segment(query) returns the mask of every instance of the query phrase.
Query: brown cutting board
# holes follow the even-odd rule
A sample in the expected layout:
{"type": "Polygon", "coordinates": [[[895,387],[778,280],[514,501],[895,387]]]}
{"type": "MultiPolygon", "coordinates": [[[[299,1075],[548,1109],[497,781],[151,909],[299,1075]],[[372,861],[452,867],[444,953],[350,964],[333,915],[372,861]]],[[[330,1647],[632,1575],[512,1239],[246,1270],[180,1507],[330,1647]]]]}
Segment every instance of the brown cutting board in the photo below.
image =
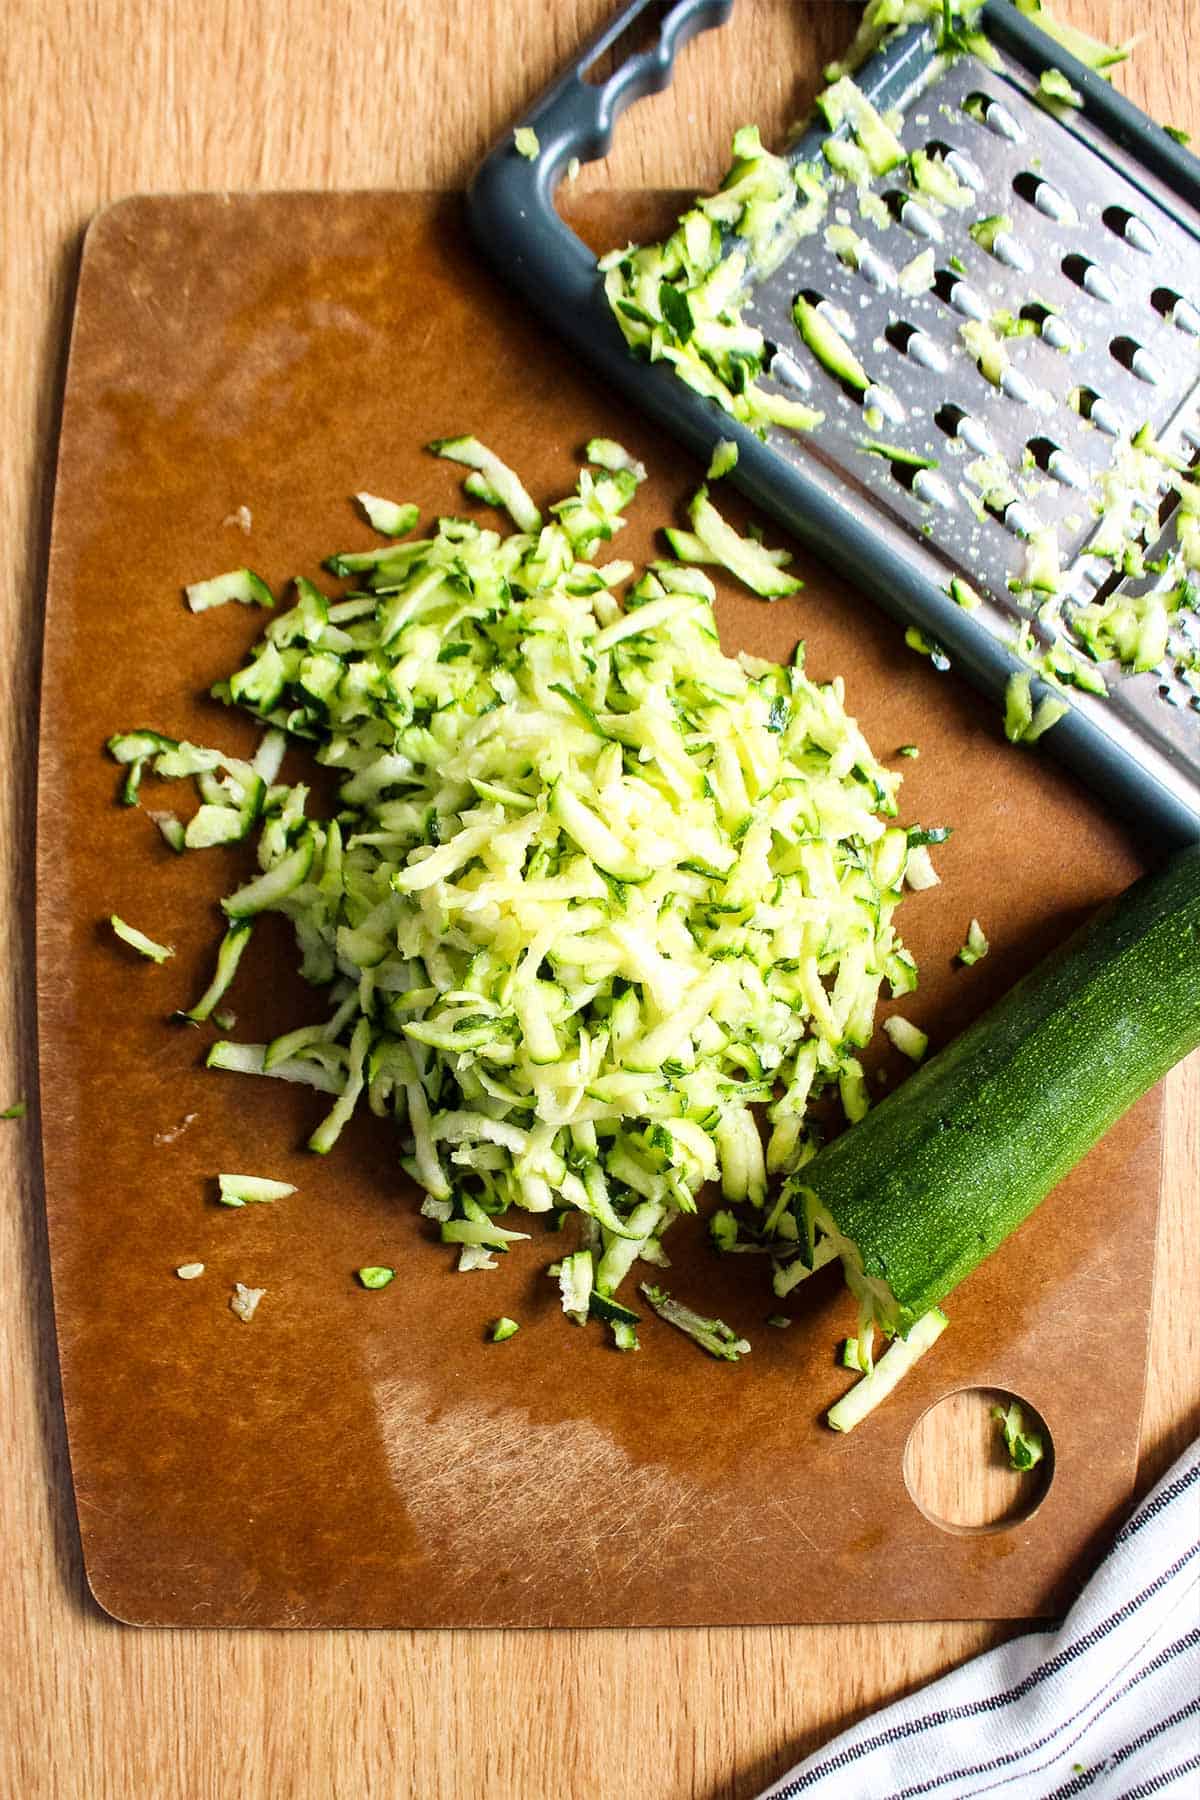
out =
{"type": "MultiPolygon", "coordinates": [[[[236,606],[196,619],[182,609],[179,585],[249,560],[276,587],[330,549],[373,542],[347,498],[363,488],[444,512],[462,506],[455,472],[420,451],[430,437],[475,430],[518,466],[539,500],[567,492],[587,436],[617,435],[651,467],[620,553],[645,558],[698,479],[696,465],[588,378],[476,265],[453,199],[356,194],[131,200],[93,225],[83,260],[65,406],[48,594],[39,826],[38,949],[45,1171],[63,1385],[83,1545],[96,1599],[135,1623],[303,1626],[591,1625],[1032,1616],[1058,1607],[1133,1485],[1142,1394],[1159,1168],[1159,1100],[1140,1105],[951,1304],[952,1328],[879,1415],[848,1439],[828,1432],[821,1415],[850,1380],[833,1358],[853,1311],[832,1270],[797,1297],[789,1331],[763,1327],[774,1303],[758,1258],[715,1259],[699,1226],[672,1234],[672,1290],[750,1336],[754,1353],[736,1366],[714,1363],[652,1318],[634,1356],[564,1322],[545,1272],[558,1240],[537,1238],[494,1273],[457,1276],[400,1173],[392,1127],[361,1117],[324,1161],[301,1148],[325,1101],[302,1090],[203,1070],[207,1035],[168,1022],[205,985],[220,925],[215,900],[245,873],[244,851],[172,858],[145,813],[118,808],[106,736],[139,724],[248,751],[257,734],[205,694],[236,663],[264,621],[236,606]],[[1003,1532],[956,1535],[930,1522],[907,1495],[901,1461],[912,1426],[940,1396],[972,1383],[1009,1387],[1041,1409],[1055,1438],[1055,1478],[1034,1517],[1003,1532]],[[300,1191],[286,1202],[233,1213],[214,1204],[214,1174],[227,1168],[291,1179],[300,1191]],[[161,970],[125,952],[102,922],[114,910],[178,950],[161,970]],[[235,1280],[267,1289],[249,1325],[227,1307],[235,1280]],[[352,1273],[367,1262],[397,1266],[390,1289],[364,1293],[352,1273]],[[522,1320],[519,1337],[494,1347],[484,1329],[502,1311],[522,1320]],[[207,1273],[187,1284],[173,1270],[195,1259],[207,1273]],[[230,518],[251,508],[249,537],[230,518]]],[[[944,885],[905,901],[899,918],[924,972],[904,1010],[943,1042],[1138,869],[1123,834],[1046,760],[1005,746],[991,708],[903,648],[897,630],[827,572],[799,561],[809,585],[800,598],[767,607],[722,582],[719,615],[725,645],[782,657],[802,634],[815,676],[844,675],[851,706],[881,755],[916,740],[921,758],[905,765],[904,818],[956,827],[937,859],[944,885]],[[951,963],[973,914],[983,919],[993,953],[969,972],[951,963]]],[[[323,1011],[295,974],[286,931],[258,931],[232,994],[239,1036],[256,1040],[323,1011]]],[[[646,230],[663,201],[611,196],[586,210],[593,242],[646,230]]]]}

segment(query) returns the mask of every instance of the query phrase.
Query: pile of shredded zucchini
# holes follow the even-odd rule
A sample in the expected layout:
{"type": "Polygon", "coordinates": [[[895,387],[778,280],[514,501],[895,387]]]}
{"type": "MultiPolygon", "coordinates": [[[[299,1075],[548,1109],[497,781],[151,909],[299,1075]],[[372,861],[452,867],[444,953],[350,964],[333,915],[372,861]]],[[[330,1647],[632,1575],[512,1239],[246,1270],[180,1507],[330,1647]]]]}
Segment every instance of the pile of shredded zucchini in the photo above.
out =
{"type": "MultiPolygon", "coordinates": [[[[909,193],[932,217],[981,204],[940,154],[903,150],[900,114],[879,114],[851,74],[890,34],[927,21],[943,57],[967,53],[994,63],[996,54],[976,25],[976,0],[872,0],[846,59],[830,67],[815,108],[830,132],[811,161],[792,161],[765,151],[757,126],[744,126],[733,136],[732,165],[717,193],[696,200],[664,243],[616,250],[599,262],[613,314],[634,355],[670,362],[679,378],[762,436],[772,427],[806,431],[819,427],[825,415],[811,403],[813,363],[860,397],[863,413],[862,450],[920,470],[913,488],[919,499],[937,464],[876,437],[894,415],[892,397],[839,329],[836,309],[796,297],[796,345],[774,352],[743,312],[752,288],[799,240],[823,227],[826,247],[853,268],[872,258],[901,294],[933,286],[935,257],[928,248],[897,272],[851,223],[850,202],[876,229],[889,230],[895,221],[877,186],[907,181],[909,193]]],[[[1200,711],[1200,633],[1195,622],[1200,551],[1200,486],[1143,425],[1118,438],[1108,472],[1092,482],[1084,502],[1099,524],[1086,549],[1125,576],[1157,575],[1151,591],[1133,597],[1119,588],[1086,604],[1069,594],[1056,533],[1036,519],[1036,498],[1046,481],[1028,449],[1015,467],[999,454],[977,457],[963,468],[959,490],[980,519],[1019,501],[1029,524],[1008,585],[1035,615],[1018,624],[1012,647],[1019,659],[1053,688],[1107,693],[1103,663],[1134,674],[1156,669],[1183,682],[1200,711]],[[1177,540],[1155,566],[1148,561],[1165,495],[1176,502],[1177,540]]],[[[1041,331],[1035,318],[1001,312],[961,324],[959,335],[984,377],[998,386],[1009,363],[1009,340],[1041,331]]],[[[1019,6],[1076,58],[1105,75],[1127,55],[1057,20],[1040,0],[1018,0],[1019,6]]],[[[1047,700],[1034,726],[1014,728],[1010,699],[1009,735],[1029,742],[1066,714],[1065,703],[1047,700]]],[[[972,238],[991,254],[1012,220],[995,213],[970,224],[972,238]]],[[[1053,103],[1075,92],[1060,78],[1041,85],[1053,103]]],[[[979,599],[960,577],[948,589],[964,607],[979,599]]],[[[915,634],[909,644],[948,666],[943,654],[915,634]]],[[[1065,327],[1053,341],[1065,356],[1077,347],[1065,327]]],[[[1078,389],[1073,404],[1088,405],[1087,389],[1078,389]]]]}
{"type": "MultiPolygon", "coordinates": [[[[389,535],[378,549],[333,557],[327,567],[352,585],[337,598],[298,578],[292,606],[272,617],[246,665],[213,691],[269,728],[252,762],[143,730],[111,740],[134,804],[144,777],[195,777],[201,801],[193,816],[151,815],[176,851],[248,839],[257,844],[257,873],[222,902],[229,923],[212,983],[187,1017],[215,1020],[260,913],[275,911],[292,923],[305,979],[328,991],[329,1018],[266,1043],[214,1042],[210,1066],[307,1084],[331,1099],[310,1147],[327,1153],[358,1106],[400,1126],[404,1163],[463,1270],[492,1267],[533,1221],[573,1228],[556,1266],[567,1316],[608,1322],[621,1348],[635,1348],[638,1314],[619,1296],[636,1261],[664,1266],[663,1234],[710,1180],[749,1208],[756,1247],[771,1251],[788,1287],[803,1273],[792,1212],[767,1200],[768,1173],[795,1171],[813,1151],[810,1100],[833,1090],[853,1120],[869,1105],[858,1053],[871,1037],[881,982],[907,992],[917,974],[891,923],[909,861],[909,834],[893,825],[899,777],[880,765],[845,706],[841,681],[811,681],[799,652],[789,667],[721,651],[711,579],[696,562],[659,561],[635,578],[631,564],[602,560],[644,472],[615,444],[594,440],[575,492],[542,517],[516,476],[474,438],[432,446],[468,468],[467,491],[507,507],[519,528],[506,534],[464,517],[442,517],[424,537],[389,535]],[[306,785],[278,779],[286,743],[299,742],[340,781],[332,814],[318,814],[306,785]]],[[[756,540],[737,537],[705,498],[688,553],[749,563],[749,580],[779,568],[756,540]]],[[[723,1358],[743,1353],[744,1342],[646,1286],[654,1307],[723,1358]]],[[[418,511],[367,495],[359,499],[381,532],[410,533],[418,511]]],[[[219,576],[221,599],[263,601],[262,582],[219,576]]]]}

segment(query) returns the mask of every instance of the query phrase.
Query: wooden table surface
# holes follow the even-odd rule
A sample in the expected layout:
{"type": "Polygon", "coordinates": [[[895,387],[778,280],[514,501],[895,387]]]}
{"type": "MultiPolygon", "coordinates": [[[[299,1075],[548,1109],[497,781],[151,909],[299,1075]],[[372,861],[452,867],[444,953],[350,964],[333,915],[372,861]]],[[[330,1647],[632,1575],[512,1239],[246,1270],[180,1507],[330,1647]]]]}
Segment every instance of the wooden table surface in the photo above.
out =
{"type": "MultiPolygon", "coordinates": [[[[0,1659],[0,1794],[18,1796],[301,1796],[527,1797],[637,1792],[662,1799],[748,1796],[843,1725],[993,1643],[1012,1628],[975,1624],[573,1633],[141,1633],[112,1624],[91,1601],[81,1567],[60,1408],[40,1183],[32,980],[32,856],[40,622],[55,440],[72,289],[84,225],[108,200],[137,191],[276,188],[456,187],[495,134],[610,12],[610,0],[415,0],[183,5],[179,0],[9,0],[0,67],[4,441],[0,451],[0,743],[0,905],[10,978],[0,986],[0,1105],[26,1095],[30,1120],[0,1126],[0,1659]]],[[[626,118],[612,157],[580,179],[619,186],[704,184],[718,177],[731,128],[748,118],[777,134],[809,102],[821,63],[847,41],[856,14],[844,4],[741,0],[731,28],[699,38],[684,55],[673,87],[626,118]]],[[[1167,1165],[1140,1486],[1148,1486],[1200,1427],[1200,1348],[1195,1183],[1200,1154],[1200,1068],[1194,1062],[1168,1081],[1167,1165]]],[[[1120,85],[1154,115],[1200,131],[1200,98],[1181,91],[1179,55],[1200,29],[1200,0],[1068,0],[1070,18],[1111,38],[1147,33],[1120,85]]]]}

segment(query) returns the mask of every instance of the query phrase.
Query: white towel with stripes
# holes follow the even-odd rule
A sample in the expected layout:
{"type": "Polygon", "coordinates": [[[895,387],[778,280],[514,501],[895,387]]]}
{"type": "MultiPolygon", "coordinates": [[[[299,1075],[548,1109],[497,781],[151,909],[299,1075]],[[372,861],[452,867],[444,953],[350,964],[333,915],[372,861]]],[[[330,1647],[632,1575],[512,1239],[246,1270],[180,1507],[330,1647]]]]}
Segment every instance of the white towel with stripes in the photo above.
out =
{"type": "Polygon", "coordinates": [[[1200,1797],[1200,1443],[1189,1451],[1135,1511],[1060,1628],[1024,1635],[978,1658],[841,1735],[772,1786],[760,1800],[956,1800],[987,1795],[1002,1800],[1064,1800],[1080,1794],[1096,1800],[1200,1797]]]}

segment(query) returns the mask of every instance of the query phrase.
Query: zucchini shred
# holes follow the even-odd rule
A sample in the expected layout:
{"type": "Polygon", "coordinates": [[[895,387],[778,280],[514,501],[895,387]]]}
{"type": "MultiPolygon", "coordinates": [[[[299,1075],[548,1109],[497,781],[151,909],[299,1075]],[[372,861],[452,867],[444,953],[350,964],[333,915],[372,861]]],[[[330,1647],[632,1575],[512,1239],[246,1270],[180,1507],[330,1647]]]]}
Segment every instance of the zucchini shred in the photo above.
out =
{"type": "MultiPolygon", "coordinates": [[[[805,673],[802,644],[788,666],[721,650],[711,578],[693,562],[601,563],[645,472],[608,440],[544,523],[514,474],[476,440],[459,436],[429,447],[468,468],[467,493],[514,506],[526,528],[503,532],[462,517],[440,517],[429,533],[331,557],[326,566],[351,588],[336,598],[297,578],[291,608],[274,611],[244,666],[212,691],[268,728],[253,762],[142,730],[110,740],[135,805],[142,778],[194,779],[201,803],[178,848],[254,841],[258,870],[221,904],[229,922],[213,980],[186,1018],[198,1025],[220,1006],[261,912],[289,920],[305,980],[328,992],[329,1018],[262,1044],[213,1043],[209,1066],[307,1084],[333,1101],[309,1148],[327,1154],[358,1106],[399,1126],[402,1164],[463,1270],[486,1268],[529,1234],[530,1215],[575,1228],[556,1265],[566,1316],[606,1324],[619,1348],[636,1349],[639,1314],[616,1296],[639,1262],[665,1268],[664,1233],[711,1182],[746,1215],[733,1228],[769,1256],[780,1294],[820,1263],[769,1181],[799,1172],[821,1141],[810,1103],[832,1095],[855,1120],[870,1104],[860,1054],[872,1037],[882,983],[898,994],[915,986],[915,968],[892,923],[915,847],[895,820],[900,776],[879,763],[846,706],[841,679],[817,683],[805,673]],[[331,815],[317,817],[307,785],[278,780],[283,741],[302,747],[340,783],[331,815]]],[[[750,1345],[644,1285],[661,1315],[730,1361],[750,1345]]],[[[415,520],[415,509],[366,496],[386,531],[415,520]]]]}

